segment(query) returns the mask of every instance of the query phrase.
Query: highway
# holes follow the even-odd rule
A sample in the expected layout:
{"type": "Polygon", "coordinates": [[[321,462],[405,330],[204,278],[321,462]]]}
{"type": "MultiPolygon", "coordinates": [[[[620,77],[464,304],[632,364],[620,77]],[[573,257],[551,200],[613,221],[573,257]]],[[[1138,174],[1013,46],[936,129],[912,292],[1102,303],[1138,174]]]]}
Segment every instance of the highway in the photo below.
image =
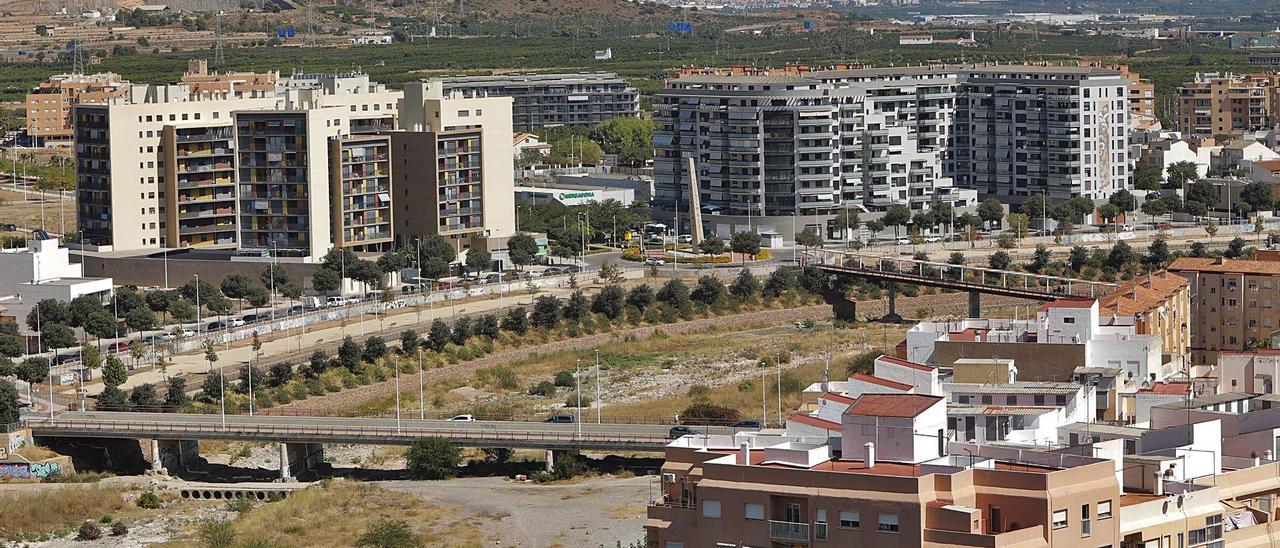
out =
{"type": "MultiPolygon", "coordinates": [[[[29,417],[25,419],[35,437],[57,437],[195,440],[209,439],[291,443],[322,443],[406,445],[425,437],[444,437],[462,446],[483,447],[595,450],[660,451],[669,441],[667,437],[670,426],[626,424],[583,424],[565,423],[486,421],[467,422],[439,420],[391,419],[227,415],[224,427],[221,415],[120,412],[64,412],[51,419],[47,417],[29,417]]],[[[729,434],[735,429],[728,427],[695,427],[706,434],[729,434]]]]}

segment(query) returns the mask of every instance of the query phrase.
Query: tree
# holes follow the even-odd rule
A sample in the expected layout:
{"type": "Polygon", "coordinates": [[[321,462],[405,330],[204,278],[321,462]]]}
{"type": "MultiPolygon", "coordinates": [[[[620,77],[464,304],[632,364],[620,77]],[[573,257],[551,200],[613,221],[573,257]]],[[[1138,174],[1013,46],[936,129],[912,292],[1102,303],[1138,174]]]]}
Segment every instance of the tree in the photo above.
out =
{"type": "Polygon", "coordinates": [[[625,292],[619,285],[608,285],[595,295],[591,307],[592,311],[603,315],[611,320],[616,319],[621,316],[625,308],[625,292]]]}
{"type": "Polygon", "coordinates": [[[656,294],[656,299],[676,309],[682,309],[689,305],[690,301],[690,296],[688,287],[680,279],[673,279],[666,282],[656,294]]]}
{"type": "Polygon", "coordinates": [[[128,405],[128,394],[117,386],[107,385],[103,389],[97,396],[95,405],[97,409],[112,410],[124,410],[128,405]]]}
{"type": "Polygon", "coordinates": [[[646,284],[642,284],[632,288],[628,294],[626,302],[629,306],[633,306],[642,312],[648,308],[656,299],[655,293],[651,286],[646,284]]]}
{"type": "Polygon", "coordinates": [[[709,306],[714,305],[722,301],[727,293],[725,285],[718,278],[713,275],[703,275],[699,279],[691,295],[693,299],[709,306]]]}
{"type": "MultiPolygon", "coordinates": [[[[245,299],[249,292],[253,281],[247,276],[241,273],[234,272],[226,275],[222,278],[220,285],[221,292],[227,297],[232,299],[241,300],[245,299]]],[[[201,295],[202,300],[206,295],[201,295]]]]}
{"type": "Polygon", "coordinates": [[[561,304],[559,299],[553,296],[545,295],[537,298],[534,304],[533,310],[530,316],[530,322],[536,327],[550,328],[555,326],[559,320],[561,304]]]}
{"type": "Polygon", "coordinates": [[[45,347],[53,349],[56,357],[57,350],[70,347],[75,346],[77,342],[74,332],[70,327],[62,324],[44,324],[42,332],[42,341],[45,347]]]}
{"type": "Polygon", "coordinates": [[[977,215],[983,222],[992,225],[1001,221],[1005,214],[1003,205],[997,198],[989,197],[981,202],[977,209],[977,215]]]}
{"type": "Polygon", "coordinates": [[[384,339],[380,336],[372,336],[365,340],[362,356],[366,362],[374,363],[388,354],[388,348],[384,339]]]}
{"type": "Polygon", "coordinates": [[[461,317],[454,321],[451,327],[450,334],[450,339],[455,345],[462,346],[472,337],[473,331],[470,317],[461,317]]]}
{"type": "Polygon", "coordinates": [[[517,307],[510,310],[503,319],[502,324],[502,328],[521,336],[527,332],[528,326],[527,314],[524,307],[517,307]]]}
{"type": "Polygon", "coordinates": [[[1120,241],[1113,245],[1108,255],[1105,265],[1118,271],[1123,270],[1129,263],[1134,262],[1137,258],[1135,253],[1129,245],[1125,241],[1120,241]]]}
{"type": "Polygon", "coordinates": [[[1170,261],[1172,256],[1169,250],[1167,242],[1164,238],[1156,238],[1150,245],[1147,252],[1142,259],[1148,270],[1156,270],[1164,267],[1170,261]]]}
{"type": "Polygon", "coordinates": [[[129,403],[135,408],[139,408],[143,410],[152,410],[161,406],[161,402],[154,386],[149,383],[144,383],[135,387],[131,392],[129,398],[129,403]]]}
{"type": "Polygon", "coordinates": [[[736,232],[731,237],[729,246],[733,252],[755,256],[759,253],[761,246],[761,238],[759,234],[755,232],[736,232]]]}
{"type": "Polygon", "coordinates": [[[1212,183],[1206,180],[1198,180],[1187,187],[1186,202],[1196,202],[1203,205],[1207,208],[1211,209],[1217,206],[1219,202],[1219,195],[1217,190],[1212,183]]]}
{"type": "Polygon", "coordinates": [[[447,324],[443,320],[436,318],[432,323],[429,329],[427,337],[427,344],[430,349],[438,353],[443,351],[449,342],[450,336],[450,330],[447,324]]]}
{"type": "Polygon", "coordinates": [[[508,240],[508,252],[510,261],[518,267],[522,267],[532,263],[538,252],[538,247],[535,239],[527,233],[517,233],[508,240]]]}
{"type": "Polygon", "coordinates": [[[656,128],[655,123],[647,119],[635,117],[622,117],[608,120],[592,128],[589,134],[591,140],[599,143],[601,149],[606,153],[616,155],[619,163],[637,166],[642,164],[653,157],[652,133],[656,128]]]}
{"type": "Polygon", "coordinates": [[[1120,189],[1111,195],[1108,200],[1109,204],[1116,206],[1121,212],[1129,212],[1134,210],[1137,206],[1137,201],[1135,196],[1126,189],[1120,189]]]}
{"type": "Polygon", "coordinates": [[[356,546],[363,548],[418,548],[424,545],[407,523],[401,520],[387,519],[379,519],[368,527],[366,531],[357,539],[356,546]]]}
{"type": "Polygon", "coordinates": [[[1010,232],[1017,238],[1025,238],[1029,232],[1030,220],[1026,213],[1010,213],[1008,216],[1008,224],[1010,232]]]}
{"type": "Polygon", "coordinates": [[[123,384],[127,381],[127,371],[123,363],[120,359],[113,355],[108,357],[103,368],[102,377],[103,383],[109,386],[119,386],[123,384]]]}
{"type": "Polygon", "coordinates": [[[1160,189],[1162,181],[1162,171],[1161,166],[1153,164],[1144,164],[1138,166],[1134,172],[1134,188],[1140,190],[1151,191],[1160,189]]]}
{"type": "Polygon", "coordinates": [[[351,336],[346,336],[339,347],[336,360],[339,365],[353,372],[354,372],[359,365],[363,350],[358,342],[357,344],[351,336]]]}
{"type": "Polygon", "coordinates": [[[493,314],[487,314],[480,317],[477,323],[475,330],[475,334],[491,339],[497,339],[500,335],[500,327],[498,318],[493,314]]]}
{"type": "Polygon", "coordinates": [[[1227,248],[1223,253],[1224,257],[1232,259],[1238,258],[1244,255],[1246,243],[1241,237],[1236,237],[1230,241],[1227,248]]]}
{"type": "Polygon", "coordinates": [[[341,279],[339,274],[327,268],[319,268],[312,274],[312,287],[316,292],[323,293],[327,293],[338,290],[341,284],[341,279]]]}
{"type": "Polygon", "coordinates": [[[67,307],[69,313],[67,321],[63,322],[72,327],[82,327],[87,319],[95,315],[100,315],[105,313],[102,305],[97,297],[88,295],[84,295],[74,298],[67,307]]]}
{"type": "Polygon", "coordinates": [[[1199,174],[1197,165],[1193,162],[1189,161],[1180,161],[1169,165],[1165,170],[1167,183],[1172,188],[1180,188],[1184,183],[1194,182],[1199,180],[1199,174]]]}
{"type": "Polygon", "coordinates": [[[0,320],[0,357],[4,357],[15,358],[24,354],[24,342],[22,338],[19,334],[19,329],[17,323],[11,320],[0,320]]]}
{"type": "Polygon", "coordinates": [[[49,324],[69,324],[71,320],[71,313],[68,306],[61,301],[54,299],[39,300],[26,317],[26,324],[32,331],[40,331],[43,326],[49,324]]]}
{"type": "Polygon", "coordinates": [[[898,234],[898,228],[906,226],[911,220],[911,214],[910,210],[907,206],[900,204],[893,204],[887,210],[884,215],[880,220],[888,227],[894,227],[896,237],[898,234]]]}
{"type": "Polygon", "coordinates": [[[1012,259],[1009,253],[1003,250],[999,250],[990,256],[988,262],[990,268],[998,270],[1007,270],[1012,264],[1012,259]]]}
{"type": "Polygon", "coordinates": [[[271,293],[263,286],[253,283],[245,293],[244,298],[248,305],[255,309],[264,307],[271,303],[271,293]]]}
{"type": "Polygon", "coordinates": [[[129,311],[124,318],[127,327],[139,332],[155,329],[159,324],[154,312],[146,308],[137,308],[129,311]]]}
{"type": "Polygon", "coordinates": [[[488,270],[492,264],[492,256],[487,250],[473,246],[467,250],[466,261],[466,266],[473,272],[482,272],[488,270]]]}
{"type": "Polygon", "coordinates": [[[0,380],[0,424],[11,424],[16,422],[20,419],[19,399],[19,395],[13,383],[8,380],[0,380]]]}
{"type": "Polygon", "coordinates": [[[85,346],[82,351],[81,360],[82,365],[88,369],[91,370],[101,367],[102,363],[102,357],[100,352],[95,346],[85,346]]]}
{"type": "Polygon", "coordinates": [[[461,450],[446,438],[430,437],[422,439],[415,440],[406,453],[406,468],[412,478],[422,480],[434,480],[452,477],[461,461],[461,450]]]}
{"type": "Polygon", "coordinates": [[[1075,246],[1069,251],[1068,264],[1071,271],[1079,273],[1081,270],[1088,262],[1089,250],[1082,246],[1075,246]]]}
{"type": "Polygon", "coordinates": [[[728,289],[729,293],[738,298],[745,300],[759,293],[761,286],[758,280],[749,269],[743,268],[728,289]]]}
{"type": "Polygon", "coordinates": [[[329,367],[330,363],[329,357],[321,349],[316,349],[309,358],[307,368],[307,375],[313,377],[317,377],[329,367]]]}
{"type": "Polygon", "coordinates": [[[1020,212],[1026,215],[1031,219],[1043,219],[1048,209],[1052,209],[1047,199],[1044,194],[1033,194],[1020,204],[1020,212]]]}
{"type": "Polygon", "coordinates": [[[1027,266],[1027,270],[1033,273],[1039,273],[1050,263],[1050,253],[1045,245],[1041,244],[1036,246],[1033,257],[1033,259],[1027,266]]]}
{"type": "Polygon", "coordinates": [[[860,214],[858,210],[848,207],[838,211],[832,220],[830,225],[844,232],[847,226],[850,231],[855,231],[860,227],[861,223],[860,214]]]}
{"type": "Polygon", "coordinates": [[[270,365],[267,376],[267,384],[272,387],[277,387],[285,385],[293,378],[294,372],[290,362],[278,362],[270,365]]]}
{"type": "Polygon", "coordinates": [[[1193,257],[1202,258],[1207,255],[1207,251],[1206,246],[1204,242],[1196,241],[1191,244],[1190,249],[1190,255],[1193,257]]]}
{"type": "Polygon", "coordinates": [[[180,377],[171,377],[167,380],[166,387],[166,395],[164,401],[164,406],[170,408],[182,408],[190,403],[189,398],[186,393],[186,382],[184,378],[180,377]]]}
{"type": "Polygon", "coordinates": [[[166,314],[170,312],[171,308],[178,298],[178,292],[169,290],[154,290],[146,293],[145,300],[149,309],[154,312],[166,314]]]}
{"type": "Polygon", "coordinates": [[[716,256],[720,255],[725,251],[726,245],[724,241],[714,235],[710,235],[705,238],[699,243],[698,248],[702,254],[716,256]]]}
{"type": "Polygon", "coordinates": [[[197,314],[196,308],[192,302],[180,297],[170,306],[169,313],[174,319],[180,322],[189,322],[195,319],[197,314]]]}
{"type": "Polygon", "coordinates": [[[821,247],[824,242],[822,237],[816,232],[809,228],[795,234],[795,243],[811,249],[817,247],[821,247]]]}
{"type": "Polygon", "coordinates": [[[229,310],[229,304],[220,289],[205,279],[198,279],[193,278],[178,289],[181,296],[191,303],[199,302],[200,306],[212,311],[229,310]]]}
{"type": "Polygon", "coordinates": [[[575,290],[566,301],[562,311],[565,319],[572,322],[579,322],[586,318],[590,309],[590,304],[581,290],[575,290]]]}
{"type": "Polygon", "coordinates": [[[201,386],[201,390],[206,398],[213,400],[220,400],[223,396],[223,390],[225,385],[225,381],[220,370],[213,370],[207,374],[201,386]]]}
{"type": "Polygon", "coordinates": [[[1273,203],[1271,199],[1271,184],[1263,181],[1252,181],[1244,187],[1239,196],[1240,202],[1247,204],[1251,207],[1253,211],[1263,211],[1272,209],[1273,203]]]}
{"type": "Polygon", "coordinates": [[[399,349],[401,354],[405,356],[409,356],[416,353],[421,343],[418,333],[412,330],[407,329],[402,331],[399,338],[400,342],[399,349]]]}
{"type": "Polygon", "coordinates": [[[619,284],[625,281],[625,277],[617,266],[607,260],[602,262],[599,270],[598,277],[601,280],[613,284],[619,284]]]}
{"type": "Polygon", "coordinates": [[[1116,205],[1112,203],[1108,203],[1098,208],[1098,212],[1105,222],[1109,224],[1113,223],[1117,217],[1121,214],[1120,208],[1116,205]]]}
{"type": "Polygon", "coordinates": [[[409,262],[408,258],[404,254],[397,252],[383,254],[375,263],[379,271],[385,274],[399,272],[408,266],[409,262]]]}
{"type": "Polygon", "coordinates": [[[283,266],[273,263],[267,265],[260,274],[260,280],[263,286],[269,288],[274,287],[277,292],[282,292],[282,288],[290,285],[294,285],[288,276],[287,272],[283,266]]]}

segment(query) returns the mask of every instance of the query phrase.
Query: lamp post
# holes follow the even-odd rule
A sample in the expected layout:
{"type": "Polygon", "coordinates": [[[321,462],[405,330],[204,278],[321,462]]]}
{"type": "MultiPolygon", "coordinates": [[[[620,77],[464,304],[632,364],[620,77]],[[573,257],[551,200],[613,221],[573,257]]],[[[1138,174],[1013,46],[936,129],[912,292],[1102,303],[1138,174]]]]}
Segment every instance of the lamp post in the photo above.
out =
{"type": "Polygon", "coordinates": [[[578,437],[581,437],[582,431],[582,426],[581,389],[580,376],[581,370],[580,363],[581,361],[579,357],[576,362],[575,387],[577,413],[576,428],[578,437]]]}
{"type": "Polygon", "coordinates": [[[398,359],[394,362],[395,372],[395,398],[396,420],[396,428],[398,434],[402,432],[401,424],[400,387],[400,363],[398,359]]]}
{"type": "Polygon", "coordinates": [[[196,300],[196,311],[197,315],[196,334],[199,338],[201,331],[201,313],[199,275],[195,273],[194,277],[196,284],[195,288],[196,300]]]}
{"type": "Polygon", "coordinates": [[[254,407],[253,409],[254,401],[253,388],[252,373],[254,368],[252,358],[247,362],[248,368],[247,374],[248,380],[249,410],[249,415],[254,416],[254,407]]]}
{"type": "Polygon", "coordinates": [[[219,370],[220,407],[221,422],[221,426],[224,431],[226,428],[226,419],[225,396],[225,376],[223,373],[223,366],[220,365],[219,370]]]}
{"type": "Polygon", "coordinates": [[[599,355],[599,351],[598,347],[595,351],[596,365],[595,364],[596,372],[596,401],[595,401],[597,413],[597,424],[601,424],[601,414],[602,410],[601,393],[601,385],[600,381],[601,377],[599,355]]]}
{"type": "Polygon", "coordinates": [[[423,357],[421,349],[417,349],[419,369],[419,393],[420,415],[420,420],[425,420],[425,401],[424,378],[423,357]]]}

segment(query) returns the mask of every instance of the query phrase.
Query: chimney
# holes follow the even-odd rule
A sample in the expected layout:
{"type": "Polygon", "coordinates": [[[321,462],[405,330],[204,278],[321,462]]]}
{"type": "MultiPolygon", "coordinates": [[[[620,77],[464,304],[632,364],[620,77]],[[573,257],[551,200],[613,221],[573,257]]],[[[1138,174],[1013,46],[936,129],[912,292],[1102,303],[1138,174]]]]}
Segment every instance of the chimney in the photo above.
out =
{"type": "Polygon", "coordinates": [[[876,462],[875,444],[872,442],[867,442],[865,445],[866,453],[865,464],[867,468],[871,468],[875,466],[876,462]]]}
{"type": "Polygon", "coordinates": [[[1164,478],[1162,473],[1157,471],[1154,475],[1155,476],[1154,493],[1157,496],[1164,496],[1164,478]]]}
{"type": "Polygon", "coordinates": [[[750,466],[750,443],[746,442],[742,442],[739,447],[739,465],[750,466]]]}

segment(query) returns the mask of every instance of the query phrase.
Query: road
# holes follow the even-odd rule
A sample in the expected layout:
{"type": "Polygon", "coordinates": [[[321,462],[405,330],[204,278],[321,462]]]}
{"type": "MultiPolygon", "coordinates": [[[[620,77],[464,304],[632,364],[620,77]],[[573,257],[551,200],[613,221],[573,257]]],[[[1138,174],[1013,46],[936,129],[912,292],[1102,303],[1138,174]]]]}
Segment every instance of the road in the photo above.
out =
{"type": "MultiPolygon", "coordinates": [[[[47,417],[26,417],[34,436],[196,440],[211,439],[293,443],[336,443],[390,445],[405,445],[425,437],[445,437],[462,446],[524,448],[659,451],[667,444],[670,426],[643,424],[544,423],[538,422],[478,421],[469,422],[438,420],[267,416],[109,412],[64,412],[51,419],[47,417]]],[[[735,430],[730,427],[698,427],[705,434],[730,434],[735,430]]]]}

